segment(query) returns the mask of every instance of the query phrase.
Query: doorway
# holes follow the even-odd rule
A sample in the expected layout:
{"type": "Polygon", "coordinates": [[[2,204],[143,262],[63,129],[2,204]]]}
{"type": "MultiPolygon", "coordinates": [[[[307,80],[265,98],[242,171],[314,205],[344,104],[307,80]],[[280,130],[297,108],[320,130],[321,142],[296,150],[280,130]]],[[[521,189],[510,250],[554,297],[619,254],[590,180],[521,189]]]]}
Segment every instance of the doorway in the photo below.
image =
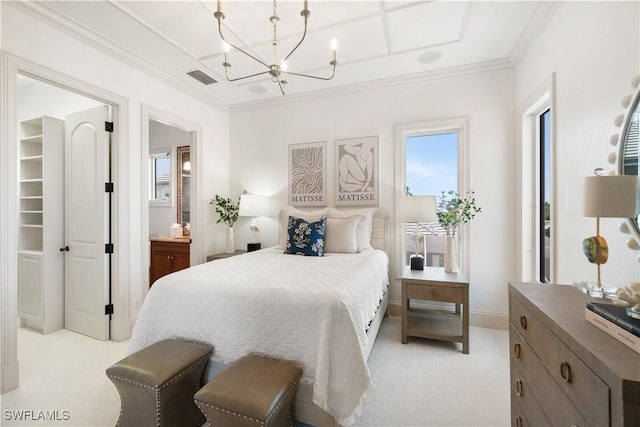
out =
{"type": "Polygon", "coordinates": [[[142,300],[149,290],[151,259],[151,239],[171,237],[171,224],[183,227],[179,232],[184,238],[190,239],[189,264],[194,265],[201,263],[202,227],[202,200],[191,196],[198,194],[201,171],[199,154],[202,144],[202,129],[200,125],[178,116],[143,105],[142,110],[142,151],[148,155],[147,168],[143,170],[143,185],[147,186],[149,195],[147,209],[142,209],[142,241],[147,243],[146,257],[143,256],[143,274],[146,274],[146,280],[142,280],[142,300]],[[164,171],[161,164],[167,165],[164,171]]]}
{"type": "Polygon", "coordinates": [[[27,76],[17,74],[16,113],[19,124],[19,194],[18,311],[20,325],[44,333],[64,328],[102,340],[110,340],[110,320],[104,309],[110,302],[111,255],[107,249],[111,242],[111,193],[105,193],[105,185],[111,182],[111,132],[113,128],[110,106],[95,100],[27,76]]]}

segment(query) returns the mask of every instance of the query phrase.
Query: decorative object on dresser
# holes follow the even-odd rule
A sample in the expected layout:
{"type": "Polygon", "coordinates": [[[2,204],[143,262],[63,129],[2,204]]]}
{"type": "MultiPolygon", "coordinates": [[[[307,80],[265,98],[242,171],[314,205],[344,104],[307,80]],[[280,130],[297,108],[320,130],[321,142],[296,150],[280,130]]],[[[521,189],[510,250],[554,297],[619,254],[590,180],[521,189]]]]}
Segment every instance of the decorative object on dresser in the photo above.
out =
{"type": "Polygon", "coordinates": [[[631,176],[604,175],[604,170],[598,167],[594,172],[594,176],[587,177],[584,182],[584,188],[583,217],[596,217],[596,235],[583,239],[583,251],[590,263],[597,264],[597,279],[596,283],[586,282],[579,282],[575,285],[589,295],[595,297],[615,297],[616,288],[602,284],[601,280],[600,265],[606,263],[608,259],[608,246],[606,240],[600,234],[600,218],[604,217],[615,218],[626,218],[635,217],[637,209],[637,195],[638,181],[637,177],[631,176]]]}
{"type": "MultiPolygon", "coordinates": [[[[272,41],[273,51],[273,62],[269,63],[269,60],[263,60],[256,54],[254,48],[260,48],[256,45],[252,46],[246,42],[247,48],[243,49],[237,46],[245,43],[232,43],[222,34],[222,22],[225,18],[225,14],[221,10],[221,1],[217,0],[217,11],[213,14],[218,24],[218,32],[223,42],[224,54],[224,60],[223,65],[226,79],[231,82],[268,74],[271,80],[277,84],[282,95],[285,96],[285,88],[288,83],[286,74],[296,76],[310,78],[318,80],[331,80],[334,76],[337,63],[336,58],[337,45],[335,39],[331,42],[332,55],[332,59],[329,63],[331,70],[331,74],[327,77],[306,74],[298,72],[293,72],[287,69],[287,61],[291,55],[295,52],[305,39],[307,32],[307,24],[311,13],[308,8],[308,1],[304,0],[303,5],[303,9],[299,12],[304,21],[304,31],[299,41],[286,56],[278,57],[278,46],[277,31],[280,18],[277,12],[277,7],[276,0],[273,0],[273,14],[268,18],[273,27],[273,37],[272,41]],[[231,66],[229,57],[231,47],[265,67],[266,71],[246,74],[240,77],[230,78],[227,72],[231,66]]],[[[234,34],[234,39],[238,39],[238,35],[234,34]]],[[[241,67],[246,65],[241,62],[241,67]]]]}
{"type": "Polygon", "coordinates": [[[630,285],[621,287],[617,291],[616,296],[613,300],[614,304],[619,306],[626,307],[626,313],[627,315],[636,319],[640,319],[640,282],[635,282],[630,285]]]}
{"type": "Polygon", "coordinates": [[[530,283],[509,284],[511,399],[512,425],[581,425],[604,426],[637,426],[640,419],[640,366],[638,354],[613,337],[588,322],[584,312],[586,303],[596,301],[571,286],[530,283]]]}
{"type": "Polygon", "coordinates": [[[235,245],[234,241],[233,226],[238,219],[239,206],[240,202],[240,197],[237,204],[233,202],[230,198],[224,198],[216,194],[215,198],[210,200],[210,204],[215,205],[215,210],[218,215],[217,223],[223,222],[227,225],[226,236],[225,251],[233,254],[235,245]]]}
{"type": "Polygon", "coordinates": [[[190,267],[190,246],[191,240],[188,238],[158,238],[156,239],[151,239],[151,250],[150,279],[149,286],[151,287],[156,280],[166,275],[190,267]]]}
{"type": "Polygon", "coordinates": [[[436,213],[437,205],[436,197],[431,195],[424,195],[420,196],[402,196],[399,198],[398,211],[398,217],[399,221],[405,223],[405,227],[408,228],[409,223],[413,224],[413,230],[412,238],[414,242],[414,248],[415,252],[410,258],[410,265],[412,270],[423,270],[426,253],[426,236],[421,231],[420,223],[435,222],[438,220],[436,213]],[[423,241],[424,255],[419,254],[419,242],[423,241]]]}
{"type": "Polygon", "coordinates": [[[269,205],[269,198],[265,196],[247,194],[243,194],[240,199],[238,216],[251,217],[253,218],[249,227],[252,234],[252,242],[247,244],[247,251],[250,252],[261,248],[261,244],[257,240],[257,235],[260,230],[256,221],[256,216],[268,216],[270,212],[269,205]]]}
{"type": "Polygon", "coordinates": [[[463,343],[463,353],[469,354],[469,283],[462,273],[453,274],[446,274],[442,268],[436,267],[427,267],[422,271],[415,271],[405,266],[402,277],[402,343],[406,344],[409,336],[463,343]],[[409,302],[413,299],[440,302],[455,303],[455,313],[450,313],[440,309],[412,308],[409,302]],[[461,314],[460,304],[464,307],[461,314]]]}
{"type": "Polygon", "coordinates": [[[473,219],[477,213],[481,212],[481,208],[476,205],[475,192],[472,190],[467,191],[464,197],[452,190],[447,191],[443,191],[440,197],[437,215],[440,225],[444,228],[446,236],[445,247],[445,272],[452,273],[458,272],[458,242],[457,238],[458,226],[466,223],[473,219]]]}
{"type": "MultiPolygon", "coordinates": [[[[592,303],[588,303],[585,309],[585,319],[609,334],[640,354],[640,322],[632,333],[633,327],[624,321],[620,322],[619,315],[615,315],[604,308],[596,308],[592,303]]],[[[615,309],[621,308],[610,304],[603,304],[615,309]]],[[[623,314],[627,317],[626,313],[623,314]]]]}

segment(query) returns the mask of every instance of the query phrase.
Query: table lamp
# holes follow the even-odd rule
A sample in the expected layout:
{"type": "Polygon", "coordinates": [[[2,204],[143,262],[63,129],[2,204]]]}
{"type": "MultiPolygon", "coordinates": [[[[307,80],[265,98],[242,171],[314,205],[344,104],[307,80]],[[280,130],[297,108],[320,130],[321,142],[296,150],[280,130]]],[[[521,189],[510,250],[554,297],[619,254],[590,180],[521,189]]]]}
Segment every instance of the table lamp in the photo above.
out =
{"type": "Polygon", "coordinates": [[[399,200],[398,218],[401,222],[408,223],[416,223],[412,237],[415,247],[415,254],[410,257],[411,270],[424,270],[424,257],[418,253],[418,241],[425,236],[420,231],[419,223],[430,222],[437,222],[437,201],[436,196],[430,195],[424,195],[422,196],[401,196],[399,200]]]}
{"type": "Polygon", "coordinates": [[[253,218],[249,226],[252,233],[252,242],[247,244],[247,252],[255,251],[261,248],[261,244],[257,240],[257,234],[260,230],[257,224],[256,217],[261,216],[268,216],[270,212],[269,205],[269,198],[265,196],[246,194],[241,195],[238,215],[241,216],[253,218]]]}
{"type": "Polygon", "coordinates": [[[615,295],[616,289],[602,284],[600,266],[607,262],[609,254],[607,242],[600,234],[600,218],[628,218],[635,217],[637,213],[637,202],[638,180],[637,176],[623,175],[604,175],[603,169],[599,168],[594,171],[594,176],[586,177],[584,183],[584,193],[583,216],[596,218],[596,235],[583,239],[583,251],[589,262],[596,264],[597,268],[597,283],[581,283],[582,291],[591,296],[603,298],[615,295]]]}

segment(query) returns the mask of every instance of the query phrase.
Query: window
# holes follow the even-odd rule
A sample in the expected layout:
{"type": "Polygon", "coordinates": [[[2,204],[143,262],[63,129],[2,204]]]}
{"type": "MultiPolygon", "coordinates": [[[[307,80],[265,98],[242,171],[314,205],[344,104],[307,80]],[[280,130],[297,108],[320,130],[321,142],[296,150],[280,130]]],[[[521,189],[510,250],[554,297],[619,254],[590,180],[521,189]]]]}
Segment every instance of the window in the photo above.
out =
{"type": "Polygon", "coordinates": [[[171,162],[171,153],[165,151],[150,153],[149,157],[150,161],[149,166],[150,177],[149,182],[149,200],[151,205],[171,205],[172,201],[171,192],[172,185],[171,162]]]}
{"type": "Polygon", "coordinates": [[[539,191],[539,201],[538,205],[539,209],[538,215],[539,245],[539,281],[546,283],[550,283],[551,279],[551,234],[553,231],[551,213],[552,204],[551,191],[552,187],[551,158],[551,113],[550,109],[546,109],[543,113],[539,115],[539,136],[538,140],[539,154],[539,169],[538,173],[539,191]]]}
{"type": "MultiPolygon", "coordinates": [[[[443,133],[424,133],[405,137],[405,195],[434,195],[439,199],[442,193],[451,190],[458,191],[458,132],[447,132],[443,133]]],[[[416,251],[414,239],[410,237],[418,226],[420,234],[425,235],[424,244],[417,250],[425,256],[425,266],[444,267],[444,257],[445,239],[443,231],[437,223],[421,223],[419,224],[406,224],[404,238],[403,250],[405,264],[409,264],[409,257],[416,251]]]]}

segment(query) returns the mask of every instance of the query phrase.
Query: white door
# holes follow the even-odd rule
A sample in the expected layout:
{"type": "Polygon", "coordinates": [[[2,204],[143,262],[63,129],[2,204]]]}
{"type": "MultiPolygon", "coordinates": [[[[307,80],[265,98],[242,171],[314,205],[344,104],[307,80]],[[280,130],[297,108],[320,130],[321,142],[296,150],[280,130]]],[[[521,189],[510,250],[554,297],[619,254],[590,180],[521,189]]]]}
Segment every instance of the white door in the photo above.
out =
{"type": "Polygon", "coordinates": [[[109,340],[109,316],[105,314],[105,306],[109,300],[109,270],[108,256],[105,252],[105,244],[109,242],[109,214],[108,195],[105,191],[105,183],[109,181],[109,134],[105,130],[105,123],[109,117],[108,105],[95,108],[66,116],[65,121],[65,241],[69,249],[65,256],[65,328],[102,340],[109,340]]]}

